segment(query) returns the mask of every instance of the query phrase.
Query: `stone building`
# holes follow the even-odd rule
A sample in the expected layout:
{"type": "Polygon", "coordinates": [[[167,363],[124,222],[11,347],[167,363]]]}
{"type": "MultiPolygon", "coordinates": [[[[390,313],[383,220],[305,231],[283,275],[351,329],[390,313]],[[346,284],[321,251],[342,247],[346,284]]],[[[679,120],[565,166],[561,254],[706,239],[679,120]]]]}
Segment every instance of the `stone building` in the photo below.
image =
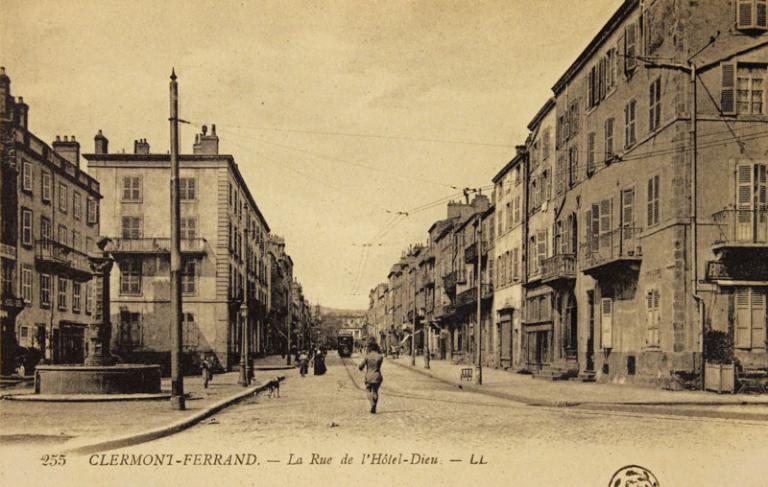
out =
{"type": "MultiPolygon", "coordinates": [[[[219,140],[213,125],[209,134],[205,125],[196,137],[192,153],[179,155],[180,173],[183,327],[183,344],[185,367],[193,367],[202,354],[213,352],[222,366],[228,368],[238,363],[242,348],[243,328],[247,329],[250,350],[256,354],[263,353],[269,291],[269,271],[267,253],[269,227],[231,155],[218,154],[219,140]]],[[[168,364],[170,357],[169,303],[170,289],[169,267],[170,245],[170,162],[168,154],[152,153],[146,139],[134,141],[134,153],[109,153],[106,137],[100,133],[95,136],[95,153],[85,155],[91,172],[102,181],[105,197],[102,204],[102,232],[113,240],[110,249],[118,264],[112,274],[112,295],[113,351],[125,361],[168,364]]]]}
{"type": "MultiPolygon", "coordinates": [[[[2,374],[12,373],[16,360],[36,361],[41,358],[50,363],[82,364],[87,352],[86,339],[93,306],[89,282],[92,278],[89,253],[98,252],[100,184],[80,167],[80,145],[74,136],[57,137],[50,146],[29,131],[29,107],[20,96],[14,100],[10,87],[11,82],[4,69],[0,67],[0,137],[2,144],[2,229],[0,234],[2,265],[2,374]],[[25,357],[14,357],[17,346],[25,347],[25,357]]],[[[27,362],[27,371],[34,364],[27,362]]]]}
{"type": "Polygon", "coordinates": [[[290,256],[286,252],[284,238],[274,235],[268,235],[268,249],[270,276],[270,297],[268,309],[267,330],[266,334],[265,353],[280,353],[288,351],[288,338],[291,326],[291,297],[293,277],[293,262],[290,256]]]}
{"type": "MultiPolygon", "coordinates": [[[[766,274],[762,265],[766,243],[766,142],[759,132],[767,123],[764,84],[767,66],[765,2],[745,0],[737,2],[691,2],[626,0],[554,85],[555,147],[554,185],[549,204],[556,208],[549,235],[537,227],[529,208],[528,288],[538,272],[561,284],[550,299],[527,313],[551,313],[555,334],[540,345],[538,340],[528,341],[528,354],[543,366],[596,375],[599,380],[661,384],[701,374],[704,336],[708,329],[724,330],[733,340],[741,364],[765,366],[766,274]],[[550,264],[564,264],[576,253],[576,277],[568,266],[550,264]],[[545,235],[547,245],[540,245],[539,235],[545,235]]],[[[532,164],[541,150],[529,146],[532,164]]],[[[532,175],[528,192],[534,194],[532,175]]]]}
{"type": "Polygon", "coordinates": [[[494,186],[496,223],[494,249],[495,268],[493,306],[496,339],[495,343],[496,363],[499,367],[507,369],[518,369],[524,362],[521,352],[523,297],[525,235],[526,170],[527,166],[525,152],[520,152],[493,177],[494,186]]]}

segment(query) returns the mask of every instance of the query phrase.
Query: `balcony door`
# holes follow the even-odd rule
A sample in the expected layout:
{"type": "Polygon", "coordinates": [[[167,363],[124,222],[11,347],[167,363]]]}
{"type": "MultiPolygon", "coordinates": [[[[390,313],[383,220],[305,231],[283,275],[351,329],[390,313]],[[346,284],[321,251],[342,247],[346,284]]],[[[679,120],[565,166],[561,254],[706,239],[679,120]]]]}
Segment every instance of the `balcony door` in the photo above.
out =
{"type": "Polygon", "coordinates": [[[739,163],[736,172],[736,229],[735,236],[737,241],[759,243],[767,241],[766,228],[766,164],[756,163],[739,163]]]}

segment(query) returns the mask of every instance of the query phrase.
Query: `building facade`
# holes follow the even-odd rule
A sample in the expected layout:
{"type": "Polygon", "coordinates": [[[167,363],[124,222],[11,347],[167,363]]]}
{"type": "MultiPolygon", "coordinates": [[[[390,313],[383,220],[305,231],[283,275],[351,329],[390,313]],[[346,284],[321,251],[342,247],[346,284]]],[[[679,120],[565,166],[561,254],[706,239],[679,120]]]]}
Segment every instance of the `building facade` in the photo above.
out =
{"type": "MultiPolygon", "coordinates": [[[[180,173],[183,326],[183,345],[185,366],[193,367],[203,354],[214,353],[222,367],[229,368],[240,361],[244,333],[248,334],[249,348],[255,354],[264,353],[265,322],[269,297],[269,271],[267,255],[269,228],[231,155],[218,154],[218,137],[213,126],[210,134],[205,126],[196,137],[192,153],[179,155],[180,173]]],[[[125,361],[168,364],[170,356],[170,280],[169,276],[170,248],[170,163],[168,154],[151,153],[146,139],[135,141],[133,154],[109,153],[106,138],[100,132],[95,138],[95,152],[86,156],[90,169],[102,183],[107,195],[102,204],[102,228],[104,234],[113,240],[109,250],[116,260],[116,268],[112,274],[112,295],[113,351],[125,361]]]]}
{"type": "Polygon", "coordinates": [[[10,88],[10,80],[3,68],[0,72],[0,109],[2,128],[2,261],[3,327],[2,340],[3,374],[11,373],[20,360],[28,370],[40,359],[53,364],[82,364],[87,354],[87,339],[93,305],[90,282],[92,275],[89,253],[98,253],[100,184],[80,167],[80,147],[74,136],[57,137],[50,146],[28,130],[29,108],[20,97],[14,100],[10,88]],[[24,356],[13,358],[17,350],[21,350],[24,356]]]}
{"type": "Polygon", "coordinates": [[[265,349],[265,353],[287,353],[289,349],[288,337],[291,332],[291,297],[293,277],[293,263],[291,257],[286,252],[284,238],[274,235],[269,235],[268,240],[269,247],[270,291],[265,349]]]}

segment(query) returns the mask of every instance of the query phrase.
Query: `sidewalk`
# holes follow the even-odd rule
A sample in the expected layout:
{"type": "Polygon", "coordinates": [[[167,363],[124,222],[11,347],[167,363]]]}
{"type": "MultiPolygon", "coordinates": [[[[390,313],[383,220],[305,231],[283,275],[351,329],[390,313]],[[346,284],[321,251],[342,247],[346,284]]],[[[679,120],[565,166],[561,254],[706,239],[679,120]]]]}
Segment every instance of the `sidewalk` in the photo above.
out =
{"type": "Polygon", "coordinates": [[[410,357],[401,357],[397,359],[387,358],[388,362],[410,369],[415,372],[427,375],[447,383],[459,385],[463,389],[495,396],[531,405],[562,407],[583,406],[726,406],[745,405],[768,406],[768,395],[726,394],[698,391],[669,391],[651,387],[598,383],[587,383],[575,381],[558,381],[536,380],[532,376],[491,368],[483,367],[483,384],[479,386],[470,381],[459,381],[460,370],[471,366],[448,363],[444,360],[430,360],[430,369],[424,369],[424,361],[422,356],[416,357],[416,366],[410,367],[410,357]]]}
{"type": "MultiPolygon", "coordinates": [[[[207,390],[203,388],[201,375],[184,376],[184,390],[188,395],[185,412],[172,410],[168,400],[97,402],[37,402],[0,400],[0,444],[7,446],[26,443],[51,444],[129,435],[165,427],[193,417],[224,401],[237,400],[238,396],[248,391],[255,393],[259,391],[261,386],[283,374],[278,371],[256,371],[254,381],[248,389],[238,385],[239,372],[231,372],[215,375],[207,390]]],[[[282,362],[279,356],[254,361],[256,366],[275,366],[282,362]]],[[[2,393],[31,393],[32,387],[16,390],[4,389],[2,393]]],[[[170,390],[170,378],[163,378],[161,387],[164,392],[170,390]]]]}

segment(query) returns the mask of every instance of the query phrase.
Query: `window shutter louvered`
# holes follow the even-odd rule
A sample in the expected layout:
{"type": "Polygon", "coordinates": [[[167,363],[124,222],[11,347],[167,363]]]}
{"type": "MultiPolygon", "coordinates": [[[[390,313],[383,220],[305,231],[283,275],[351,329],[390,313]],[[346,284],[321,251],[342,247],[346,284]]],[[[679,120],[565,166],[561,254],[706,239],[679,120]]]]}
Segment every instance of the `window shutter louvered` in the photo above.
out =
{"type": "Polygon", "coordinates": [[[612,331],[612,298],[601,298],[601,324],[602,348],[613,348],[612,339],[613,334],[612,331]]]}
{"type": "Polygon", "coordinates": [[[755,11],[755,28],[762,29],[768,29],[768,18],[767,20],[768,0],[756,0],[755,11]]]}
{"type": "Polygon", "coordinates": [[[734,298],[735,318],[735,336],[734,345],[738,348],[750,348],[751,344],[751,320],[749,288],[745,288],[741,287],[736,289],[734,298]]]}
{"type": "Polygon", "coordinates": [[[737,28],[742,29],[749,29],[754,27],[753,20],[753,8],[754,0],[738,0],[737,5],[737,28]]]}
{"type": "Polygon", "coordinates": [[[721,87],[720,108],[722,114],[735,114],[736,109],[735,102],[735,63],[721,63],[721,87]]]}
{"type": "Polygon", "coordinates": [[[591,210],[587,210],[584,214],[585,241],[585,246],[588,254],[591,252],[591,239],[592,241],[591,234],[592,236],[591,225],[592,221],[591,216],[591,210]]]}
{"type": "Polygon", "coordinates": [[[637,65],[637,24],[634,21],[625,27],[625,70],[630,73],[637,65]]]}
{"type": "Polygon", "coordinates": [[[591,237],[592,241],[591,246],[591,251],[596,253],[599,249],[600,221],[600,206],[597,204],[593,204],[591,211],[592,216],[591,233],[591,237]]]}
{"type": "Polygon", "coordinates": [[[621,218],[622,218],[623,238],[628,239],[632,238],[634,223],[634,189],[629,189],[622,191],[622,213],[621,218]]]}
{"type": "Polygon", "coordinates": [[[751,290],[751,348],[765,348],[765,331],[766,309],[766,298],[764,291],[753,288],[751,290]]]}

